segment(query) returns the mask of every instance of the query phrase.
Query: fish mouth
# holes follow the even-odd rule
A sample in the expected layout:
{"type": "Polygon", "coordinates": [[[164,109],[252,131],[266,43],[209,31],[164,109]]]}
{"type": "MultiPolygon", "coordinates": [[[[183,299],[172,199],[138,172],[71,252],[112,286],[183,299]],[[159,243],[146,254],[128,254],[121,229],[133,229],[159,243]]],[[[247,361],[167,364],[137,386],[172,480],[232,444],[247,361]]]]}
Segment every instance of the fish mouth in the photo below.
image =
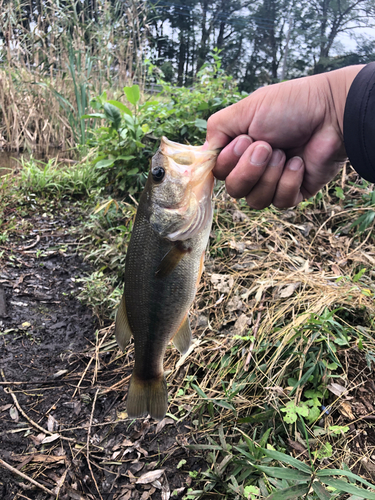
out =
{"type": "Polygon", "coordinates": [[[183,145],[169,140],[163,136],[161,140],[160,151],[169,160],[169,165],[176,176],[180,176],[187,177],[190,187],[192,188],[198,200],[208,187],[204,184],[207,178],[211,178],[212,172],[218,155],[221,150],[206,150],[202,151],[203,146],[199,146],[183,145]]]}
{"type": "Polygon", "coordinates": [[[176,211],[185,219],[185,223],[177,230],[168,234],[167,238],[172,241],[181,240],[185,240],[193,237],[201,231],[212,220],[212,205],[211,200],[214,184],[214,177],[212,173],[218,155],[221,150],[210,150],[202,151],[203,146],[197,146],[183,145],[169,140],[165,137],[162,137],[160,149],[162,153],[168,160],[171,168],[176,176],[183,176],[188,178],[189,189],[186,190],[186,195],[178,206],[168,207],[168,209],[176,211]]]}

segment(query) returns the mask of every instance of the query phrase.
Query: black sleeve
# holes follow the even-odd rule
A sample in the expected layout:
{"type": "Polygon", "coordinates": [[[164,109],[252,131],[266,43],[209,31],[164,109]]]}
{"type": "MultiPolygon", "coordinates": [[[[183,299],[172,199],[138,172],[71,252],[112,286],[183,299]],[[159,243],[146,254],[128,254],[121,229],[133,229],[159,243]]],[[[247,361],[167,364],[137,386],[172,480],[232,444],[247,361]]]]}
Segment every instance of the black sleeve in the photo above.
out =
{"type": "Polygon", "coordinates": [[[371,182],[375,182],[375,61],[364,67],[358,74],[351,85],[347,98],[344,115],[343,132],[346,151],[353,168],[365,179],[371,182]]]}

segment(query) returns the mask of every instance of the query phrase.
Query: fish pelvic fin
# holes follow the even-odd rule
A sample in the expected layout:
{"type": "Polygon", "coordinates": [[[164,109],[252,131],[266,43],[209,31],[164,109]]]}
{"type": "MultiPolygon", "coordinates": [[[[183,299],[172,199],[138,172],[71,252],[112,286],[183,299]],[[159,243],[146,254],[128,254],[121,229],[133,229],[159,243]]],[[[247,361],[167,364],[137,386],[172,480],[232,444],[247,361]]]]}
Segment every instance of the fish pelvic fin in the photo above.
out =
{"type": "Polygon", "coordinates": [[[127,400],[127,413],[130,418],[137,418],[149,413],[152,418],[159,420],[163,419],[167,411],[168,405],[168,397],[166,380],[164,374],[157,378],[149,380],[141,380],[134,372],[130,381],[127,400]]]}
{"type": "Polygon", "coordinates": [[[115,330],[115,334],[117,342],[120,348],[124,350],[126,346],[131,339],[132,333],[128,320],[127,312],[126,310],[125,295],[123,295],[120,304],[116,317],[115,330]]]}
{"type": "Polygon", "coordinates": [[[180,327],[173,338],[173,344],[179,351],[182,355],[187,352],[191,344],[192,339],[192,335],[188,316],[186,316],[182,322],[180,327]]]}

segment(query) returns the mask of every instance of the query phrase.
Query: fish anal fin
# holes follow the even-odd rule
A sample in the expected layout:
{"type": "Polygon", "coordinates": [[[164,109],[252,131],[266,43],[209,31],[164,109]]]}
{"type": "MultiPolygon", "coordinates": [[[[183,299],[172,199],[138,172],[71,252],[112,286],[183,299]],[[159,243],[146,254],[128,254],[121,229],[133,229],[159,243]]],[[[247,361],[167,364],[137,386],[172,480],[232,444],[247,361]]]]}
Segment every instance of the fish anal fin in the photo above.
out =
{"type": "Polygon", "coordinates": [[[126,308],[125,297],[123,294],[120,304],[116,317],[115,330],[115,334],[117,342],[120,348],[124,349],[131,339],[132,333],[129,323],[126,308]]]}
{"type": "Polygon", "coordinates": [[[155,276],[158,278],[162,278],[168,276],[177,266],[186,253],[188,253],[192,250],[190,248],[186,248],[178,242],[166,253],[159,265],[158,269],[156,271],[155,276]]]}
{"type": "Polygon", "coordinates": [[[134,373],[133,374],[130,381],[127,400],[127,413],[130,418],[136,418],[141,417],[146,414],[148,414],[153,418],[159,420],[163,419],[168,409],[168,401],[167,386],[164,374],[157,378],[149,380],[143,380],[134,373]]]}
{"type": "Polygon", "coordinates": [[[180,327],[176,333],[173,338],[173,344],[179,351],[182,355],[187,352],[191,344],[192,339],[192,335],[188,315],[186,315],[180,327]]]}

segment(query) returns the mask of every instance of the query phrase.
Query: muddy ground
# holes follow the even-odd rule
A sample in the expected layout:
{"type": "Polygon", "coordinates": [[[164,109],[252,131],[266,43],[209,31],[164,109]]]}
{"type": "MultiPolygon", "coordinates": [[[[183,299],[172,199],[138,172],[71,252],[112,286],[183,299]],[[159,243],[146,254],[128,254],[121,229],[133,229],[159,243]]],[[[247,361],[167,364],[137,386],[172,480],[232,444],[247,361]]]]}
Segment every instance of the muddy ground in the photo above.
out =
{"type": "MultiPolygon", "coordinates": [[[[206,470],[208,466],[201,456],[188,447],[199,439],[193,432],[189,418],[177,422],[169,416],[159,423],[147,419],[134,421],[127,418],[125,403],[128,383],[133,363],[133,352],[131,348],[123,354],[115,346],[112,323],[101,323],[78,299],[82,283],[78,280],[92,270],[78,254],[79,239],[74,228],[80,216],[65,205],[57,210],[29,202],[17,216],[17,223],[9,239],[0,246],[0,500],[28,499],[33,500],[68,499],[135,500],[184,498],[190,487],[200,488],[191,481],[195,472],[206,470]]],[[[352,456],[352,469],[375,483],[375,386],[372,365],[357,348],[342,350],[340,358],[346,369],[349,394],[330,417],[333,423],[351,426],[342,456],[352,456]]],[[[297,455],[306,453],[299,442],[289,440],[289,451],[297,455]]],[[[242,265],[240,253],[232,264],[242,265]]],[[[15,213],[15,207],[9,206],[8,217],[15,213]]],[[[209,498],[220,498],[213,493],[209,498]]],[[[184,372],[177,376],[183,379],[184,372]]]]}
{"type": "Polygon", "coordinates": [[[3,251],[0,272],[0,457],[4,461],[0,470],[0,499],[5,500],[24,498],[43,500],[52,498],[67,499],[127,499],[168,498],[174,492],[176,498],[182,496],[192,480],[186,470],[200,470],[203,464],[187,450],[189,428],[168,418],[158,424],[147,420],[132,421],[126,418],[125,390],[130,371],[130,361],[113,347],[113,325],[101,327],[90,310],[77,299],[81,286],[79,279],[91,269],[77,254],[77,241],[72,230],[76,218],[69,212],[57,217],[36,208],[33,214],[22,221],[23,230],[15,234],[1,247],[3,251]],[[21,470],[28,478],[20,477],[3,465],[21,470]],[[183,474],[177,466],[182,457],[185,461],[183,474]],[[29,478],[33,478],[38,484],[31,484],[29,478]],[[109,353],[105,347],[112,346],[109,353]],[[127,360],[129,367],[124,369],[127,360]]]}

